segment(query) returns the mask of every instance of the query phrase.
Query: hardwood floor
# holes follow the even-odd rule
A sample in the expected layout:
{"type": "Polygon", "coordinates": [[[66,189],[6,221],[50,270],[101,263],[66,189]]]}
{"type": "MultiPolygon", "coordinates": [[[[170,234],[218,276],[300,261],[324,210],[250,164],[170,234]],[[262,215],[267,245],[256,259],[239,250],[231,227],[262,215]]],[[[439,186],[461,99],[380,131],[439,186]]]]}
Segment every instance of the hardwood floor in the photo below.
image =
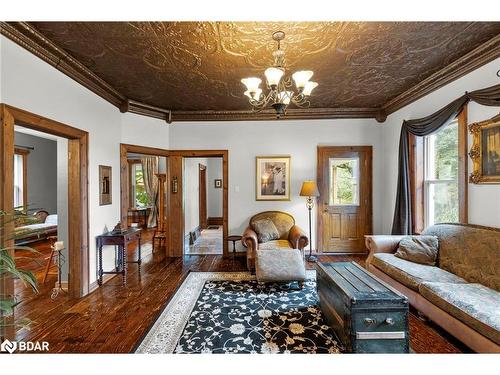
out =
{"type": "MultiPolygon", "coordinates": [[[[160,262],[155,262],[152,255],[145,256],[139,272],[138,264],[130,264],[126,287],[121,286],[121,277],[115,277],[89,295],[79,300],[71,300],[65,295],[60,295],[54,300],[50,300],[50,292],[55,279],[41,286],[39,295],[34,295],[17,284],[17,289],[22,299],[16,311],[17,318],[30,318],[33,322],[31,330],[22,330],[17,333],[16,340],[49,341],[50,353],[127,353],[132,352],[190,271],[246,271],[246,260],[241,256],[224,258],[219,255],[190,255],[183,258],[168,258],[160,262]]],[[[420,320],[413,311],[410,315],[410,326],[411,348],[418,353],[458,353],[465,349],[436,326],[420,320]]],[[[363,265],[365,256],[326,256],[320,256],[320,261],[355,261],[363,265]]],[[[135,256],[135,248],[129,248],[129,256],[135,256]]],[[[308,268],[315,267],[309,263],[308,268]]]]}

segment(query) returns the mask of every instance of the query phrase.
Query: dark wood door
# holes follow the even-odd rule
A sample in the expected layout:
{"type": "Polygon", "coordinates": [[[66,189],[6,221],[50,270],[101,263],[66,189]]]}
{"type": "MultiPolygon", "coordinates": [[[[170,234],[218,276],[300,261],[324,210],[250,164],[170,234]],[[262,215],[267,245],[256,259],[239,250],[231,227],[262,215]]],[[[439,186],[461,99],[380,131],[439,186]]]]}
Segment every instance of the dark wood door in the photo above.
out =
{"type": "Polygon", "coordinates": [[[365,252],[364,235],[372,233],[372,146],[322,147],[321,145],[318,149],[318,186],[320,193],[318,204],[318,230],[317,237],[319,241],[319,250],[325,252],[350,253],[365,252]]]}
{"type": "Polygon", "coordinates": [[[208,221],[207,216],[207,198],[206,175],[206,166],[199,163],[199,225],[201,229],[206,229],[208,225],[207,222],[208,221]]]}

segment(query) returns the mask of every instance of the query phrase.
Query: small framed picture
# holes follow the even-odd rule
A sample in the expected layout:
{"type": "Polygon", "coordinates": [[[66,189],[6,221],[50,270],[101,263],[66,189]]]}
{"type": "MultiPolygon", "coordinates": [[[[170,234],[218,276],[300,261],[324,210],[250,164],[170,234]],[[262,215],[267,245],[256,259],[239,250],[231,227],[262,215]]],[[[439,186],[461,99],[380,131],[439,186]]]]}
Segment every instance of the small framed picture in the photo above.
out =
{"type": "Polygon", "coordinates": [[[99,165],[99,205],[107,205],[112,204],[112,166],[107,166],[99,165]]]}
{"type": "Polygon", "coordinates": [[[222,179],[215,179],[214,182],[214,187],[217,188],[222,188],[222,179]]]}
{"type": "Polygon", "coordinates": [[[267,200],[271,201],[290,200],[290,156],[258,156],[256,159],[256,200],[267,200]]]}

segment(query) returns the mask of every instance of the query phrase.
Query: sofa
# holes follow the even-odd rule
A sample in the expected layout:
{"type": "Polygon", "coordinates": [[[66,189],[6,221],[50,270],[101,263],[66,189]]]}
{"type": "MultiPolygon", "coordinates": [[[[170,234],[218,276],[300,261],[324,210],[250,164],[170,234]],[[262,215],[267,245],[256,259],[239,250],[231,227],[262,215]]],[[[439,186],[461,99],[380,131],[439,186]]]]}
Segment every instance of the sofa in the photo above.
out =
{"type": "Polygon", "coordinates": [[[24,214],[17,215],[15,219],[15,241],[16,245],[22,245],[41,240],[44,240],[51,236],[57,235],[58,223],[57,215],[55,214],[50,215],[46,210],[40,210],[29,216],[24,214]]]}
{"type": "Polygon", "coordinates": [[[367,269],[408,297],[410,303],[424,316],[440,326],[476,352],[491,353],[500,353],[500,229],[466,224],[437,224],[426,229],[422,234],[438,237],[438,247],[437,262],[435,266],[411,262],[394,255],[403,236],[394,236],[378,235],[364,236],[369,253],[366,263],[367,269]]]}
{"type": "Polygon", "coordinates": [[[302,252],[309,242],[308,238],[305,234],[295,223],[293,216],[287,213],[279,211],[265,211],[255,215],[250,219],[248,228],[244,232],[242,236],[242,243],[247,249],[247,267],[249,271],[255,272],[255,259],[257,250],[281,250],[298,249],[302,252]],[[264,219],[268,219],[272,221],[279,233],[279,239],[264,242],[260,241],[255,229],[255,222],[264,219]]]}

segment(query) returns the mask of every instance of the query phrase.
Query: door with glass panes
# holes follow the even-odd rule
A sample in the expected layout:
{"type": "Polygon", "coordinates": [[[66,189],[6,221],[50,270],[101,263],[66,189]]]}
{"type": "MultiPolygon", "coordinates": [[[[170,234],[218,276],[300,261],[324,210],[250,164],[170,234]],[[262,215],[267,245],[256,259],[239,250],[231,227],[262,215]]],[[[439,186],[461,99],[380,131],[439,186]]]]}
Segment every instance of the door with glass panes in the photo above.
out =
{"type": "Polygon", "coordinates": [[[350,253],[365,252],[364,235],[372,233],[372,146],[319,146],[318,151],[318,186],[320,193],[318,204],[318,250],[327,253],[350,253]]]}

